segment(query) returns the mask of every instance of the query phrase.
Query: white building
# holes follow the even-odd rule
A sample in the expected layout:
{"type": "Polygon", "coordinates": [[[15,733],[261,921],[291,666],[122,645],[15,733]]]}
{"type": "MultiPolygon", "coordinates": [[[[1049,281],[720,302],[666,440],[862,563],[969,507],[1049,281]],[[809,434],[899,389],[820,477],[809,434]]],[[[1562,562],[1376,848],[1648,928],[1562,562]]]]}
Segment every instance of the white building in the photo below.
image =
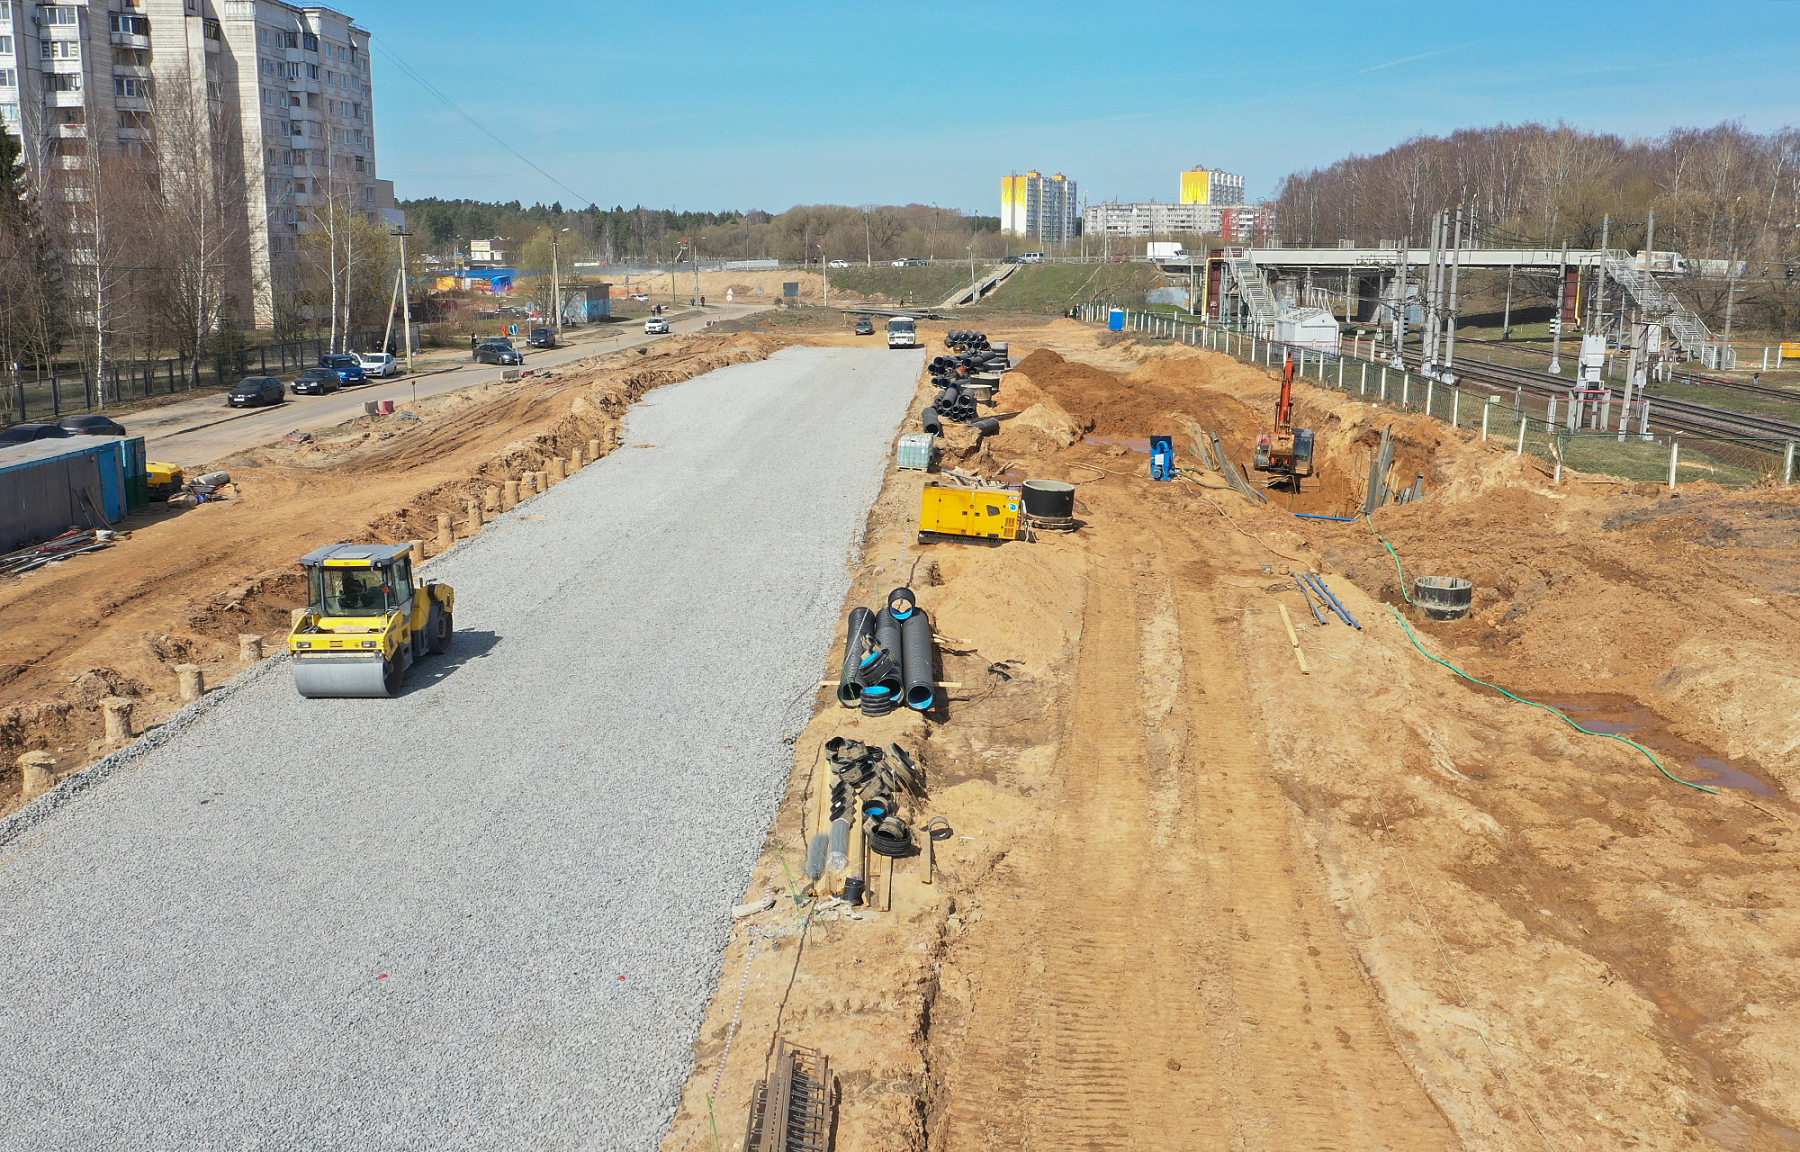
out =
{"type": "Polygon", "coordinates": [[[1130,204],[1112,203],[1088,205],[1085,213],[1084,228],[1087,235],[1128,237],[1186,235],[1216,235],[1220,233],[1221,219],[1227,207],[1215,204],[1180,204],[1152,202],[1130,204]]]}
{"type": "Polygon", "coordinates": [[[1001,230],[1004,234],[1029,237],[1050,244],[1066,243],[1078,237],[1081,218],[1076,182],[1058,174],[1047,176],[1033,170],[1022,176],[1015,174],[1002,179],[1001,230]]]}
{"type": "Polygon", "coordinates": [[[212,115],[198,118],[210,133],[228,130],[214,142],[237,160],[230,187],[243,187],[244,268],[228,295],[263,325],[274,317],[277,295],[293,282],[299,235],[308,228],[309,211],[331,201],[385,223],[376,175],[368,33],[331,7],[290,5],[279,0],[83,0],[49,5],[0,0],[0,113],[9,131],[23,139],[26,163],[36,179],[53,170],[80,172],[93,156],[155,156],[157,108],[185,90],[212,115]]]}

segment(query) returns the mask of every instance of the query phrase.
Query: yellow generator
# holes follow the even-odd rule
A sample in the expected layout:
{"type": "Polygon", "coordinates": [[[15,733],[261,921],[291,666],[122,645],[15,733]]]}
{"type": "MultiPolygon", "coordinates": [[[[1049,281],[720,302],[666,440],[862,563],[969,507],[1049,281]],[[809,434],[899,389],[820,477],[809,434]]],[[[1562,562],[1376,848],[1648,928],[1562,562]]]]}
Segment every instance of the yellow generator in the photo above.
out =
{"type": "Polygon", "coordinates": [[[923,488],[919,524],[919,543],[968,542],[996,543],[1000,541],[1024,538],[1020,512],[1020,494],[1001,489],[974,489],[928,485],[923,488]]]}
{"type": "Polygon", "coordinates": [[[334,544],[301,557],[308,585],[309,608],[291,631],[288,643],[298,691],[307,698],[392,697],[400,692],[406,670],[424,654],[446,652],[452,644],[454,591],[449,585],[414,581],[410,546],[334,544]]]}
{"type": "Polygon", "coordinates": [[[151,500],[166,500],[180,491],[185,483],[183,469],[178,465],[151,461],[147,463],[148,482],[147,493],[151,500]]]}

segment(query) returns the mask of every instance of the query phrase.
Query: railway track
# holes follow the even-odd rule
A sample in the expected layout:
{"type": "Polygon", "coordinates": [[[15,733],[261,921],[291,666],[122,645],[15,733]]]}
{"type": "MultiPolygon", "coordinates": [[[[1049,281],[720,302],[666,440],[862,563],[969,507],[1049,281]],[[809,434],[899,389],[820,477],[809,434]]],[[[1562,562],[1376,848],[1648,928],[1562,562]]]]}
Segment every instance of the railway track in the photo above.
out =
{"type": "MultiPolygon", "coordinates": [[[[1800,405],[1800,392],[1786,389],[1774,388],[1708,375],[1677,371],[1669,383],[1720,388],[1756,395],[1783,402],[1800,405]]],[[[1463,337],[1459,336],[1457,343],[1503,349],[1547,358],[1552,354],[1547,350],[1527,345],[1463,337]]]]}
{"type": "MultiPolygon", "coordinates": [[[[1706,405],[1659,396],[1653,388],[1649,393],[1652,429],[1691,434],[1755,440],[1800,440],[1800,424],[1739,413],[1706,405]]],[[[1537,396],[1566,398],[1572,379],[1526,369],[1480,361],[1461,361],[1455,366],[1459,380],[1505,390],[1517,389],[1537,396]]],[[[1420,357],[1408,353],[1407,363],[1415,372],[1420,368],[1420,357]]]]}

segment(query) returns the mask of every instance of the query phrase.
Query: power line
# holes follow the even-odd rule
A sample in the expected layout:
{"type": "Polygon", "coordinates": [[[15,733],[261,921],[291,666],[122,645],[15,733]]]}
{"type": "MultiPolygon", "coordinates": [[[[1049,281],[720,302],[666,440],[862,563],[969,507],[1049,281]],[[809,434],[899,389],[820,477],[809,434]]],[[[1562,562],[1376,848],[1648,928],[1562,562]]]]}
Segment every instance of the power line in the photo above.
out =
{"type": "Polygon", "coordinates": [[[488,129],[477,121],[473,117],[412,69],[384,38],[371,34],[371,39],[379,40],[384,50],[393,60],[397,66],[419,85],[445,104],[476,129],[493,140],[541,175],[579,200],[584,200],[591,205],[597,204],[592,198],[583,195],[557,179],[537,164],[525,156],[505,140],[488,129]]]}

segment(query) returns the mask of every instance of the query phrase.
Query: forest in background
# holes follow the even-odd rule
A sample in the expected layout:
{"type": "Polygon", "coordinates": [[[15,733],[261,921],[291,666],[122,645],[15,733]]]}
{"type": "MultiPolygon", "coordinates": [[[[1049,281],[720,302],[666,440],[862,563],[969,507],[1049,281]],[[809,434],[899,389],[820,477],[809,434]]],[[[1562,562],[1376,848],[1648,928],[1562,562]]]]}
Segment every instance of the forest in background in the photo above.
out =
{"type": "Polygon", "coordinates": [[[821,244],[826,258],[868,262],[905,258],[962,258],[971,246],[981,258],[1007,254],[997,217],[980,217],[927,205],[797,206],[777,215],[761,211],[691,212],[635,207],[565,209],[561,204],[490,203],[470,200],[417,199],[398,203],[425,252],[448,264],[456,253],[466,253],[470,240],[503,237],[512,242],[522,272],[549,271],[551,234],[559,235],[558,256],[565,265],[580,261],[616,263],[673,261],[685,246],[703,259],[776,259],[792,263],[819,260],[821,244]]]}

